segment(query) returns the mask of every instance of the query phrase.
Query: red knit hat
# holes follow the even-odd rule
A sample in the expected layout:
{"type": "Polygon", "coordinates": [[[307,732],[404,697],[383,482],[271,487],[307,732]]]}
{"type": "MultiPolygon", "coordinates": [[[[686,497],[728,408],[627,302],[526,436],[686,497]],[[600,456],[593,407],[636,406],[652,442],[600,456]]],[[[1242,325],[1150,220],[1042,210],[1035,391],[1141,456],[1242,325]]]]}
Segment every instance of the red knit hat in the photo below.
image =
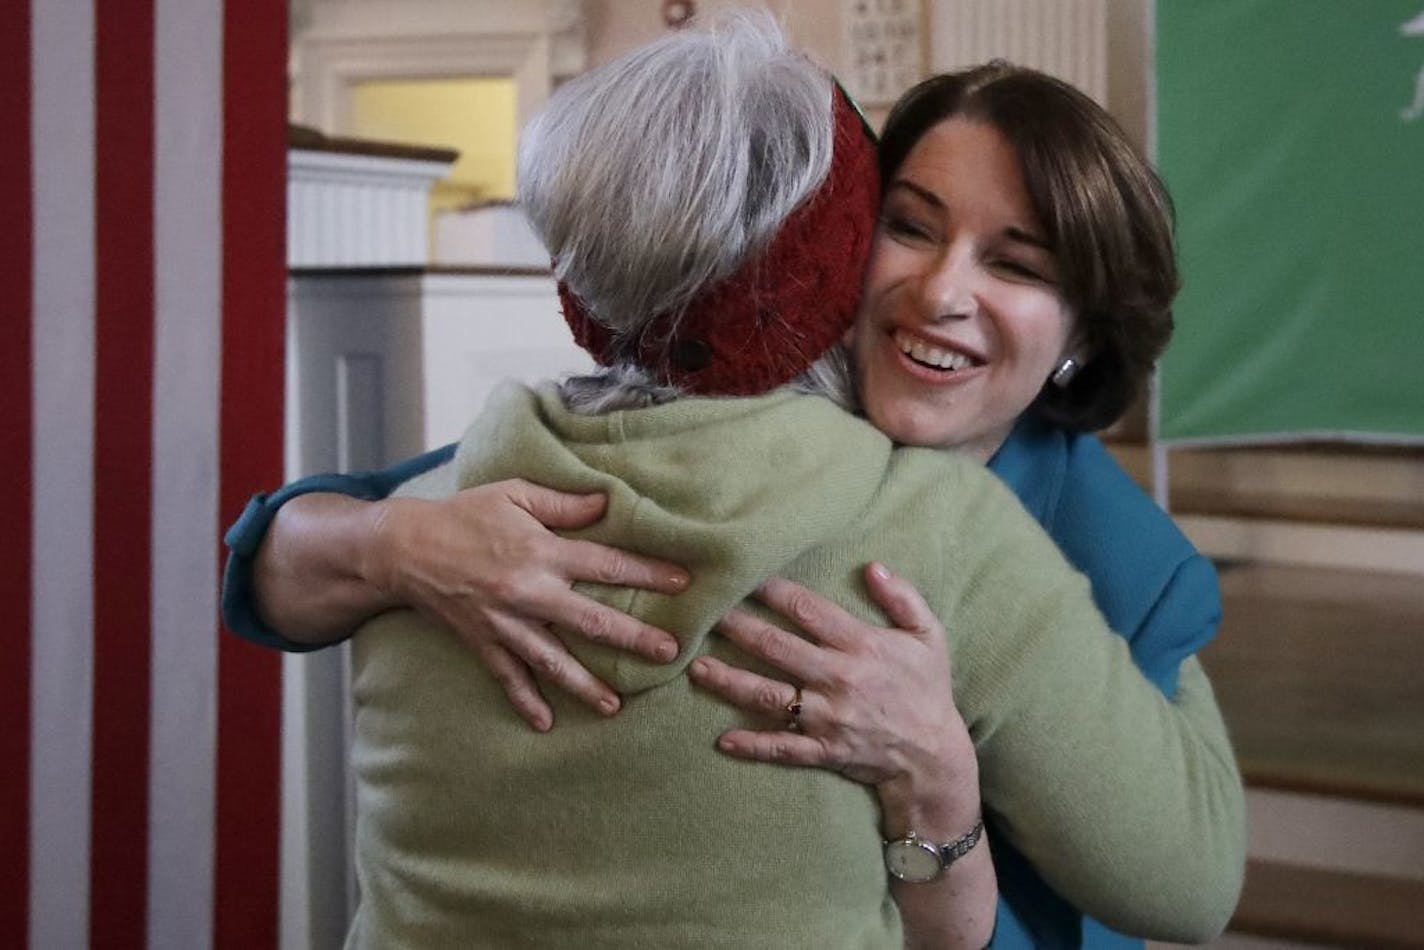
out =
{"type": "MultiPolygon", "coordinates": [[[[821,187],[788,218],[770,244],[733,274],[696,297],[683,313],[672,336],[658,327],[672,324],[668,314],[657,317],[642,331],[635,362],[657,373],[660,381],[699,395],[753,395],[766,392],[795,378],[843,336],[856,317],[866,262],[878,212],[879,185],[874,138],[857,109],[837,85],[834,95],[835,128],[831,169],[821,187]]],[[[558,287],[565,317],[578,344],[606,366],[621,355],[617,335],[586,310],[561,281],[558,287]]]]}

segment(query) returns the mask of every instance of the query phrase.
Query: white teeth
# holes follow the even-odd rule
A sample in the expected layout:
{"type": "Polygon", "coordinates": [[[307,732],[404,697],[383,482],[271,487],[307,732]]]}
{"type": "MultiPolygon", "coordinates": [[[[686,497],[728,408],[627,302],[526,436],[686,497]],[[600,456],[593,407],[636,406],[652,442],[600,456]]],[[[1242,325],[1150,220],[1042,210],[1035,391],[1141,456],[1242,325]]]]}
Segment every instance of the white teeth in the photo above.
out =
{"type": "Polygon", "coordinates": [[[897,347],[915,361],[949,371],[957,371],[970,365],[969,357],[953,351],[928,344],[919,339],[897,332],[894,337],[897,347]]]}

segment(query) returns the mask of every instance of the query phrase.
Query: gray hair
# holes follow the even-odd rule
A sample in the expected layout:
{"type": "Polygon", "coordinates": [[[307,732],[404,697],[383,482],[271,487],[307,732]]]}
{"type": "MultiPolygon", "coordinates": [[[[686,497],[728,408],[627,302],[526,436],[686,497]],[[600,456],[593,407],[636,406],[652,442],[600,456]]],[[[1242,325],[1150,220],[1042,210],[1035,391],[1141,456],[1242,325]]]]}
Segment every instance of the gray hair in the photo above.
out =
{"type": "MultiPolygon", "coordinates": [[[[679,314],[702,292],[731,275],[770,242],[787,218],[817,189],[830,171],[833,147],[832,81],[827,73],[790,48],[774,18],[764,11],[733,11],[667,35],[560,88],[523,133],[519,153],[519,201],[555,261],[555,274],[598,320],[613,329],[633,354],[640,334],[656,316],[679,314]]],[[[666,401],[677,395],[634,364],[567,381],[563,391],[571,407],[590,413],[666,401]]]]}
{"type": "MultiPolygon", "coordinates": [[[[645,368],[625,361],[582,375],[571,375],[560,383],[560,393],[567,407],[578,414],[595,415],[616,410],[644,408],[672,401],[682,395],[677,387],[658,382],[645,368]]],[[[860,414],[861,408],[855,386],[853,355],[843,343],[836,343],[785,386],[797,392],[824,397],[848,412],[860,414]]]]}

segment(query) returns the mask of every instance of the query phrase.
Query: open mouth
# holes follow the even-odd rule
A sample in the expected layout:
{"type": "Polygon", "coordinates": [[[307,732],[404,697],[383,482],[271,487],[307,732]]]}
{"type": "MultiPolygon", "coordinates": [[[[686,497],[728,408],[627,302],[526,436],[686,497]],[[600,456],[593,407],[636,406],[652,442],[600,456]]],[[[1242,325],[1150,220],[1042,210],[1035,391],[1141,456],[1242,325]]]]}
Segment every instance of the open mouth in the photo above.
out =
{"type": "Polygon", "coordinates": [[[928,343],[903,331],[896,330],[893,335],[894,343],[910,360],[919,365],[940,372],[951,373],[982,364],[978,360],[965,353],[928,343]]]}

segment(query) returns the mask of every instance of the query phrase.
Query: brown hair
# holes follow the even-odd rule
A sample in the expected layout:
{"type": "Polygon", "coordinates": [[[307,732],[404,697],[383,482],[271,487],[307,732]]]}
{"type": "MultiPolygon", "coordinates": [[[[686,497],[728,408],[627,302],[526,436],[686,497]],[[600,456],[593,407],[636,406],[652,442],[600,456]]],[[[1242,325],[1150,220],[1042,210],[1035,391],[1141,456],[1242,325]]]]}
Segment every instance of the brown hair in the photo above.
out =
{"type": "Polygon", "coordinates": [[[1095,430],[1115,422],[1139,394],[1173,330],[1171,303],[1179,287],[1174,248],[1172,205],[1163,183],[1108,114],[1080,90],[1041,72],[998,61],[929,79],[907,91],[890,112],[879,145],[882,182],[887,186],[915,144],[931,128],[955,116],[986,123],[1006,137],[1017,153],[1031,202],[1060,261],[1065,298],[1076,309],[1087,361],[1067,387],[1046,384],[1031,408],[1048,420],[1072,429],[1095,430]]]}

